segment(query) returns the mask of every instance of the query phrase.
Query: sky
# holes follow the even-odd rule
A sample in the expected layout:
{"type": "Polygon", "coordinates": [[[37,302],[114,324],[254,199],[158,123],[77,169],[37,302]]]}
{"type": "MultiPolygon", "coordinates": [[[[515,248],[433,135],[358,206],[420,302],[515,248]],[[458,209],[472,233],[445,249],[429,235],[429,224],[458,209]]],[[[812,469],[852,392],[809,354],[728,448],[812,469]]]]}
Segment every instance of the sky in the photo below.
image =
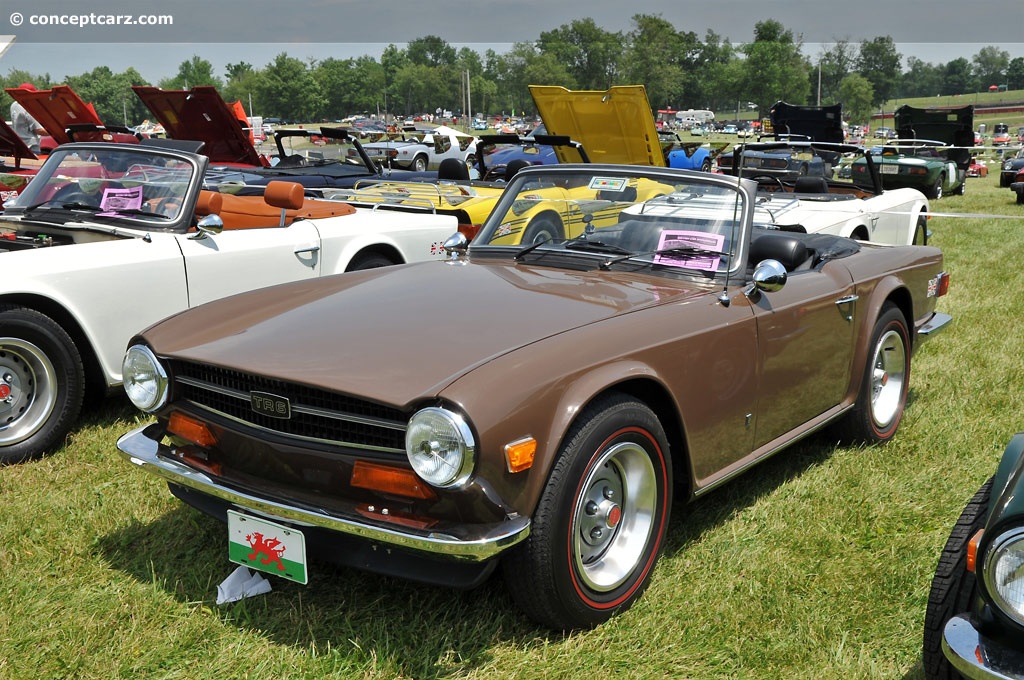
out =
{"type": "Polygon", "coordinates": [[[0,36],[11,44],[0,58],[0,74],[15,69],[48,75],[55,81],[105,65],[118,73],[132,66],[151,83],[176,74],[180,63],[197,55],[213,63],[216,74],[224,76],[226,64],[244,61],[262,69],[280,52],[303,59],[347,58],[367,55],[378,58],[385,47],[430,35],[440,37],[457,48],[507,52],[515,42],[536,40],[542,32],[588,17],[606,31],[629,31],[635,14],[659,15],[682,31],[692,31],[703,39],[708,29],[736,44],[752,40],[755,22],[776,19],[803,39],[805,55],[812,58],[840,39],[854,43],[884,35],[891,35],[903,57],[914,56],[927,62],[944,63],[959,57],[971,58],[983,46],[995,46],[1015,57],[1024,57],[1024,4],[1017,0],[983,0],[964,4],[961,0],[638,0],[588,0],[584,3],[532,0],[273,0],[5,0],[0,11],[0,36]]]}

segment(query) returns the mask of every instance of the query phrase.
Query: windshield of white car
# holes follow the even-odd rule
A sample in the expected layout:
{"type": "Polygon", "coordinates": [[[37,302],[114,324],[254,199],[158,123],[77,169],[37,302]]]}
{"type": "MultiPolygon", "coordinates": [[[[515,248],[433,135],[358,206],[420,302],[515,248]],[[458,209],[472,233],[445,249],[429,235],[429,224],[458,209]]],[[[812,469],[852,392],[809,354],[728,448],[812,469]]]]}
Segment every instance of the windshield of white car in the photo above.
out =
{"type": "Polygon", "coordinates": [[[747,196],[734,180],[705,173],[657,168],[584,164],[562,165],[524,170],[513,179],[470,246],[492,252],[505,247],[517,261],[544,259],[551,262],[554,253],[592,259],[596,268],[627,261],[693,274],[694,270],[707,277],[739,266],[738,249],[749,229],[747,196]]]}
{"type": "MultiPolygon", "coordinates": [[[[34,211],[63,211],[88,213],[91,221],[114,220],[143,223],[147,226],[164,227],[187,217],[183,214],[189,193],[198,183],[196,165],[186,157],[156,152],[140,146],[137,150],[127,145],[95,144],[91,145],[66,145],[55,150],[8,211],[15,214],[21,213],[30,217],[34,211]]],[[[79,216],[70,216],[71,221],[81,221],[79,216]]]]}

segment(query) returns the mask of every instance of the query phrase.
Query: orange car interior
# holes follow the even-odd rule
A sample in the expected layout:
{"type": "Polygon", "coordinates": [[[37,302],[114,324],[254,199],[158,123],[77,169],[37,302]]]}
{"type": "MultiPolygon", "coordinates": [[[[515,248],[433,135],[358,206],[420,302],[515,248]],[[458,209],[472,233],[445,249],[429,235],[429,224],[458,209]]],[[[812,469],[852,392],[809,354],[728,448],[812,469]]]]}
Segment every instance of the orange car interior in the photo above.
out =
{"type": "Polygon", "coordinates": [[[220,215],[225,230],[287,226],[297,219],[311,219],[351,214],[356,211],[351,205],[340,202],[305,198],[303,186],[297,183],[282,181],[271,181],[267,185],[263,196],[241,196],[205,190],[200,191],[195,213],[198,218],[213,214],[220,215]]]}

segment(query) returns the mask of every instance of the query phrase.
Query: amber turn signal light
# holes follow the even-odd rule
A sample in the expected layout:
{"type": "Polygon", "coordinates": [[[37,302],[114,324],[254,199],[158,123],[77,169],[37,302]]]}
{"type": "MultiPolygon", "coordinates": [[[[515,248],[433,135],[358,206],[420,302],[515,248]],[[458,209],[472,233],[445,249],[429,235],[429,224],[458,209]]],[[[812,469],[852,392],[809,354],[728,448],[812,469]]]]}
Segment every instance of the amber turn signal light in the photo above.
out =
{"type": "Polygon", "coordinates": [[[181,437],[202,447],[211,447],[217,445],[217,440],[205,423],[183,413],[175,411],[169,418],[168,427],[168,433],[181,437]]]}
{"type": "Polygon", "coordinates": [[[975,573],[976,569],[978,547],[984,532],[984,529],[980,530],[972,536],[968,544],[966,564],[967,570],[972,573],[975,573]]]}
{"type": "Polygon", "coordinates": [[[504,448],[505,454],[509,471],[514,473],[526,470],[532,467],[537,447],[537,442],[533,437],[528,437],[508,444],[504,448]]]}
{"type": "Polygon", "coordinates": [[[409,470],[362,461],[355,461],[350,482],[352,486],[390,494],[419,499],[430,499],[435,498],[435,494],[413,471],[409,470]]]}

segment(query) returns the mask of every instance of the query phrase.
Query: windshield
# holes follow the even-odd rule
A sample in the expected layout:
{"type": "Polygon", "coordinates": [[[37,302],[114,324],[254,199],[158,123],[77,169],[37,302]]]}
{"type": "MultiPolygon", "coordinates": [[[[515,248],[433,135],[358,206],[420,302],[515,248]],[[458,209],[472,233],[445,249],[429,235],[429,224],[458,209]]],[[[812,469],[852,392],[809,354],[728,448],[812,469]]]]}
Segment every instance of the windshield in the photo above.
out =
{"type": "Polygon", "coordinates": [[[510,252],[542,254],[553,250],[596,259],[601,267],[624,263],[673,268],[682,273],[717,274],[739,265],[749,221],[747,196],[733,180],[703,173],[633,166],[569,164],[528,169],[513,178],[471,246],[507,246],[510,252]]]}
{"type": "Polygon", "coordinates": [[[109,218],[145,222],[146,226],[167,227],[177,223],[182,217],[190,187],[197,182],[198,168],[191,159],[141,147],[132,147],[108,144],[92,145],[65,145],[57,148],[19,197],[14,207],[28,212],[43,211],[65,211],[88,214],[91,218],[109,218]]]}

